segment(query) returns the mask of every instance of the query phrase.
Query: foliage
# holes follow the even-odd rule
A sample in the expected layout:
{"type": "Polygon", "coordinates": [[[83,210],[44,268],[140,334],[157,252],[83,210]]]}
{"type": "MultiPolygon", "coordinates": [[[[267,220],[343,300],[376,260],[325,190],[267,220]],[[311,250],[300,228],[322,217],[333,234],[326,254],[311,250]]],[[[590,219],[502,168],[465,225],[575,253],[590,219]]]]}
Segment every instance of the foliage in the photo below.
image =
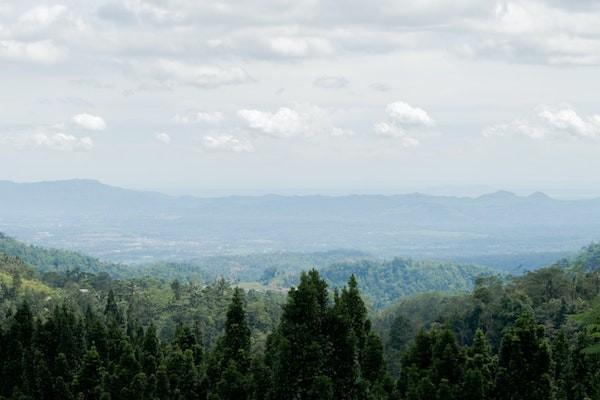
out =
{"type": "Polygon", "coordinates": [[[420,293],[431,292],[465,292],[472,289],[475,279],[482,275],[490,275],[491,271],[483,267],[440,262],[428,262],[397,258],[387,262],[370,261],[366,260],[335,264],[321,271],[324,279],[333,287],[340,287],[348,280],[351,275],[355,276],[358,282],[375,309],[381,309],[400,298],[420,293]]]}

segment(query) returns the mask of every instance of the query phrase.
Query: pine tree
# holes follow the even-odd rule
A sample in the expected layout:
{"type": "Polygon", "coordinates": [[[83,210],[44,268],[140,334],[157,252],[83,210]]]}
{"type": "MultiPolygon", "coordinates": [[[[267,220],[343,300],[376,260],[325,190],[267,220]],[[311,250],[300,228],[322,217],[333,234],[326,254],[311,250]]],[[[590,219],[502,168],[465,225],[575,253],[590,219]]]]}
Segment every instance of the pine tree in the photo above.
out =
{"type": "Polygon", "coordinates": [[[34,359],[33,361],[35,377],[33,383],[34,385],[31,391],[35,396],[36,399],[43,400],[49,400],[54,399],[54,391],[52,375],[44,356],[38,349],[34,353],[34,359]]]}
{"type": "Polygon", "coordinates": [[[169,387],[174,399],[177,397],[177,393],[184,398],[194,398],[197,396],[198,372],[194,364],[194,362],[192,350],[189,349],[183,352],[179,348],[175,348],[167,361],[167,368],[169,379],[169,387]]]}
{"type": "Polygon", "coordinates": [[[371,331],[371,323],[367,316],[367,308],[360,294],[357,281],[355,276],[351,275],[347,286],[343,288],[341,293],[337,302],[343,313],[350,323],[351,332],[355,340],[356,349],[347,349],[348,352],[356,352],[359,364],[359,369],[358,374],[367,381],[367,385],[374,385],[385,380],[387,376],[384,371],[385,369],[383,357],[383,347],[379,336],[371,331]]]}
{"type": "Polygon", "coordinates": [[[89,307],[86,310],[84,318],[85,318],[84,324],[85,336],[85,341],[88,346],[94,346],[99,355],[103,358],[107,358],[109,354],[108,350],[107,335],[107,330],[105,325],[89,307]]]}
{"type": "Polygon", "coordinates": [[[53,388],[54,395],[56,400],[62,399],[67,400],[72,400],[73,396],[68,386],[62,376],[58,376],[54,381],[53,388]]]}
{"type": "Polygon", "coordinates": [[[116,321],[119,325],[123,324],[124,320],[121,312],[120,311],[116,301],[114,291],[111,289],[108,294],[104,314],[108,322],[109,321],[116,321]]]}
{"type": "Polygon", "coordinates": [[[155,373],[158,366],[161,360],[160,347],[160,343],[156,333],[156,328],[152,322],[146,330],[143,338],[142,353],[142,366],[145,373],[149,376],[155,373]]]}
{"type": "Polygon", "coordinates": [[[363,387],[360,383],[360,375],[358,341],[353,331],[351,319],[346,310],[341,305],[341,300],[337,297],[335,300],[336,305],[330,310],[324,326],[324,332],[329,350],[323,362],[325,368],[324,372],[331,382],[334,399],[354,399],[365,394],[360,392],[363,387]]]}
{"type": "Polygon", "coordinates": [[[31,346],[34,330],[33,316],[28,303],[25,300],[11,317],[8,330],[6,334],[6,351],[4,355],[7,359],[4,365],[4,382],[0,382],[3,393],[10,395],[15,388],[28,389],[24,387],[32,382],[23,382],[27,379],[33,379],[33,360],[31,346]]]}
{"type": "Polygon", "coordinates": [[[121,398],[129,400],[145,400],[147,392],[148,380],[146,376],[142,371],[134,376],[130,382],[121,390],[120,397],[121,398]]]}
{"type": "Polygon", "coordinates": [[[379,337],[379,336],[374,333],[370,333],[368,336],[362,358],[361,372],[364,378],[373,383],[386,377],[383,355],[383,346],[379,337]]]}
{"type": "Polygon", "coordinates": [[[183,351],[187,350],[191,350],[193,354],[194,358],[194,363],[198,368],[203,360],[204,353],[201,338],[199,333],[199,329],[192,330],[188,325],[178,324],[176,328],[175,334],[173,342],[176,345],[183,351]]]}
{"type": "Polygon", "coordinates": [[[167,400],[171,398],[171,395],[169,377],[166,365],[160,364],[157,369],[156,376],[156,398],[160,400],[167,400]]]}
{"type": "Polygon", "coordinates": [[[227,366],[230,361],[235,361],[237,370],[243,373],[248,371],[250,360],[251,332],[247,322],[244,306],[244,295],[241,289],[235,287],[232,299],[226,314],[225,331],[222,344],[223,348],[222,362],[227,366]]]}
{"type": "Polygon", "coordinates": [[[503,337],[499,355],[499,366],[496,384],[496,395],[499,400],[512,400],[517,398],[524,400],[546,400],[551,398],[552,393],[550,348],[545,338],[543,327],[536,324],[530,312],[525,312],[519,318],[513,327],[509,329],[503,337]]]}
{"type": "Polygon", "coordinates": [[[329,398],[333,397],[331,380],[326,374],[326,361],[331,351],[324,328],[328,312],[328,302],[327,285],[320,277],[316,269],[302,274],[297,288],[290,289],[278,329],[271,336],[268,341],[266,361],[272,371],[273,380],[272,397],[276,399],[296,399],[303,400],[329,398]]]}
{"type": "Polygon", "coordinates": [[[102,382],[104,373],[100,356],[94,345],[86,353],[84,356],[80,370],[79,370],[75,379],[74,386],[77,394],[85,400],[94,400],[99,399],[102,392],[102,382]]]}
{"type": "Polygon", "coordinates": [[[249,375],[239,370],[237,364],[232,360],[230,360],[221,375],[221,377],[216,386],[216,392],[221,400],[240,400],[249,399],[251,394],[249,391],[250,384],[249,379],[249,375]]]}
{"type": "Polygon", "coordinates": [[[570,369],[571,361],[569,346],[565,332],[561,330],[552,343],[552,352],[553,376],[555,391],[554,398],[557,400],[567,400],[570,391],[571,381],[570,369]]]}
{"type": "Polygon", "coordinates": [[[463,381],[462,395],[465,400],[479,400],[491,398],[496,370],[496,364],[497,360],[492,356],[490,346],[485,335],[481,329],[477,329],[472,345],[468,350],[463,381]]]}

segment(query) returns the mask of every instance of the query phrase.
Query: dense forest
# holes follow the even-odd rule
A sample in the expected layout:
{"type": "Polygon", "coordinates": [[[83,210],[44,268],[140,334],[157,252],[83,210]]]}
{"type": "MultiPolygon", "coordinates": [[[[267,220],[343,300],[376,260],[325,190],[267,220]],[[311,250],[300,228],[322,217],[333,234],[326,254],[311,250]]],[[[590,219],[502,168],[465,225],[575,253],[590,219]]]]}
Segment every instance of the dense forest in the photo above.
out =
{"type": "Polygon", "coordinates": [[[241,290],[222,278],[206,285],[195,281],[166,281],[147,278],[115,279],[106,273],[38,271],[16,256],[0,255],[0,398],[13,399],[378,399],[386,400],[465,399],[585,400],[600,399],[600,246],[592,244],[575,257],[518,277],[481,276],[472,291],[455,294],[431,293],[404,298],[380,312],[370,312],[360,293],[361,278],[352,276],[341,289],[332,288],[317,270],[302,273],[296,285],[286,292],[241,290]]]}
{"type": "Polygon", "coordinates": [[[292,252],[240,255],[236,256],[215,256],[179,262],[153,262],[138,264],[118,264],[105,262],[93,257],[74,252],[29,245],[0,233],[0,252],[20,259],[38,271],[43,273],[42,277],[50,277],[57,273],[75,273],[108,274],[111,278],[149,281],[146,277],[152,277],[154,282],[167,281],[193,282],[197,285],[214,282],[220,279],[225,279],[240,287],[267,290],[284,291],[298,284],[301,271],[317,269],[330,287],[342,287],[353,274],[357,278],[369,307],[382,309],[402,297],[429,292],[466,292],[472,289],[476,277],[501,273],[485,267],[438,261],[417,261],[409,259],[397,258],[387,261],[378,260],[362,252],[345,250],[309,253],[296,253],[292,252]]]}

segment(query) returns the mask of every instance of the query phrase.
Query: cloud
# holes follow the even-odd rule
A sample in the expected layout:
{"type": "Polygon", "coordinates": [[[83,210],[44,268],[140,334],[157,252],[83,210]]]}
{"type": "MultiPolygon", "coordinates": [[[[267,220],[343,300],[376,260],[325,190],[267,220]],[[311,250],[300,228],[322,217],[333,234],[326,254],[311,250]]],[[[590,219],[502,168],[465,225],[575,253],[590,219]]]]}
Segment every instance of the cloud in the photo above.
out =
{"type": "Polygon", "coordinates": [[[167,4],[163,5],[155,4],[151,2],[141,1],[127,1],[104,4],[97,9],[97,15],[101,18],[105,20],[123,24],[129,24],[136,21],[153,24],[171,24],[175,25],[186,21],[186,17],[189,12],[193,11],[193,7],[186,7],[185,3],[169,8],[167,4]]]}
{"type": "Polygon", "coordinates": [[[326,76],[315,79],[312,85],[325,89],[341,89],[346,87],[350,84],[349,80],[343,77],[326,76]]]}
{"type": "Polygon", "coordinates": [[[387,92],[391,90],[390,86],[384,83],[378,82],[374,82],[376,83],[372,83],[369,87],[373,90],[381,92],[387,92]]]}
{"type": "Polygon", "coordinates": [[[160,133],[156,133],[155,138],[160,142],[166,144],[170,144],[171,140],[171,138],[169,134],[162,132],[160,133]]]}
{"type": "Polygon", "coordinates": [[[224,115],[220,112],[209,112],[197,111],[195,112],[190,112],[183,114],[178,114],[173,117],[173,121],[179,124],[188,124],[203,123],[215,125],[218,124],[224,120],[224,115]]]}
{"type": "Polygon", "coordinates": [[[79,126],[85,129],[90,130],[98,131],[106,129],[106,124],[104,120],[100,117],[85,113],[77,114],[77,115],[73,116],[72,121],[79,126]]]}
{"type": "Polygon", "coordinates": [[[503,136],[522,136],[540,140],[543,139],[566,139],[570,138],[583,139],[595,139],[600,138],[600,115],[593,115],[586,117],[580,116],[574,109],[567,105],[557,106],[539,106],[533,115],[524,118],[516,119],[508,123],[488,126],[482,131],[482,135],[486,137],[503,136]]]}
{"type": "MultiPolygon", "coordinates": [[[[91,59],[106,59],[107,55],[130,62],[141,55],[187,63],[191,60],[203,60],[208,66],[227,60],[254,59],[283,61],[324,57],[340,57],[356,54],[383,54],[406,51],[428,52],[435,51],[480,59],[497,59],[511,62],[559,65],[600,65],[600,10],[593,0],[572,1],[560,0],[503,0],[488,2],[477,0],[437,0],[407,3],[390,0],[353,0],[347,2],[302,0],[292,3],[273,0],[248,0],[242,3],[234,0],[206,0],[201,2],[189,0],[155,1],[128,0],[113,1],[97,6],[95,12],[90,12],[88,2],[69,2],[67,7],[60,5],[38,5],[20,15],[10,10],[0,15],[0,36],[3,40],[27,43],[48,39],[91,59]]],[[[200,87],[207,87],[207,80],[190,78],[184,71],[182,80],[200,87]]]]}
{"type": "Polygon", "coordinates": [[[92,149],[94,145],[93,140],[88,137],[83,137],[79,138],[65,133],[57,133],[50,135],[41,133],[32,136],[30,140],[31,140],[35,147],[45,147],[56,150],[65,151],[88,151],[92,149]]]}
{"type": "Polygon", "coordinates": [[[168,59],[160,59],[149,65],[137,63],[137,69],[149,75],[159,81],[171,85],[177,84],[197,87],[206,89],[215,88],[226,85],[236,85],[251,82],[252,78],[248,74],[243,68],[234,66],[226,67],[211,65],[202,65],[185,63],[180,61],[168,59]]]}
{"type": "Polygon", "coordinates": [[[402,129],[401,127],[384,122],[377,122],[374,127],[375,130],[378,135],[396,140],[402,147],[416,147],[420,145],[419,140],[413,137],[408,136],[407,132],[402,129]]]}
{"type": "Polygon", "coordinates": [[[559,1],[507,1],[497,3],[487,18],[471,19],[463,27],[468,36],[464,36],[464,44],[460,52],[474,58],[491,58],[529,64],[566,65],[600,65],[600,10],[587,7],[577,7],[575,2],[570,2],[573,7],[568,7],[559,1]]]}
{"type": "Polygon", "coordinates": [[[0,40],[0,58],[12,61],[37,63],[50,65],[57,63],[66,58],[67,53],[66,49],[55,45],[52,40],[44,40],[31,42],[27,42],[15,40],[0,40]]]}
{"type": "Polygon", "coordinates": [[[301,134],[306,130],[306,125],[305,118],[301,114],[294,110],[286,107],[283,107],[274,113],[248,109],[238,110],[238,116],[244,120],[250,128],[264,133],[272,137],[287,138],[301,134]]]}
{"type": "Polygon", "coordinates": [[[310,56],[320,56],[329,55],[334,52],[333,46],[329,40],[321,37],[284,36],[269,38],[268,44],[271,51],[276,54],[281,56],[295,58],[302,58],[310,56]]]}
{"type": "Polygon", "coordinates": [[[333,136],[348,136],[352,134],[350,131],[337,127],[332,123],[330,114],[322,108],[307,104],[298,104],[294,108],[282,107],[274,112],[262,111],[254,109],[243,109],[238,111],[238,115],[248,127],[255,131],[271,137],[278,138],[309,137],[322,134],[333,136]]]}
{"type": "Polygon", "coordinates": [[[100,18],[104,20],[109,21],[120,24],[130,24],[135,22],[136,18],[135,14],[128,9],[125,4],[113,3],[109,3],[101,5],[97,8],[96,13],[100,18]]]}
{"type": "Polygon", "coordinates": [[[386,105],[386,112],[388,116],[387,121],[376,122],[374,126],[375,133],[382,137],[393,139],[403,147],[417,147],[420,143],[416,137],[422,130],[435,126],[435,122],[424,109],[412,106],[405,102],[397,101],[386,105]]]}
{"type": "Polygon", "coordinates": [[[394,120],[403,125],[432,127],[434,124],[434,120],[430,117],[426,111],[420,108],[411,106],[404,102],[399,101],[388,104],[386,110],[389,116],[394,120]]]}
{"type": "Polygon", "coordinates": [[[0,143],[6,143],[13,146],[18,149],[32,149],[36,148],[67,152],[80,151],[88,151],[93,149],[94,143],[92,139],[88,137],[77,137],[67,133],[54,131],[54,128],[38,127],[31,132],[27,132],[14,135],[7,135],[0,137],[0,143]]]}
{"type": "Polygon", "coordinates": [[[47,6],[41,5],[33,8],[27,11],[19,17],[18,22],[26,28],[24,29],[33,30],[37,30],[45,28],[53,24],[62,16],[66,13],[67,7],[60,5],[47,6]]]}
{"type": "Polygon", "coordinates": [[[375,131],[382,136],[394,138],[400,138],[406,136],[406,133],[401,127],[390,124],[386,122],[377,122],[374,127],[375,131]]]}
{"type": "Polygon", "coordinates": [[[255,149],[252,143],[246,139],[233,136],[229,134],[219,134],[217,135],[205,135],[202,141],[202,147],[207,150],[241,153],[247,153],[254,152],[255,149]]]}

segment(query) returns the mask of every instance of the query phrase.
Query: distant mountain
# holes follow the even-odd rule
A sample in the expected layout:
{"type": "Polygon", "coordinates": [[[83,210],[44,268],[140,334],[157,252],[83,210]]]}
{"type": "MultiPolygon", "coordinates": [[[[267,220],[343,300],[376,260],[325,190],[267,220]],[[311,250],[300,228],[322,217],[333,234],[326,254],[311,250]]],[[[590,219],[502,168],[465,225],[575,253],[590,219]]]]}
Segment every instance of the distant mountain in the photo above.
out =
{"type": "MultiPolygon", "coordinates": [[[[600,199],[569,201],[553,199],[542,193],[520,196],[507,192],[498,192],[472,198],[466,197],[431,196],[417,193],[391,196],[371,195],[336,196],[236,196],[217,198],[174,197],[158,193],[123,189],[88,180],[29,183],[0,182],[0,230],[25,241],[55,247],[73,249],[112,261],[141,262],[165,260],[178,261],[214,255],[283,252],[317,252],[335,249],[353,249],[387,257],[398,255],[420,258],[450,259],[460,256],[462,261],[472,263],[497,257],[501,260],[523,260],[523,255],[535,254],[537,259],[544,260],[571,252],[600,237],[600,199]]],[[[518,265],[505,265],[509,270],[518,265]]]]}

